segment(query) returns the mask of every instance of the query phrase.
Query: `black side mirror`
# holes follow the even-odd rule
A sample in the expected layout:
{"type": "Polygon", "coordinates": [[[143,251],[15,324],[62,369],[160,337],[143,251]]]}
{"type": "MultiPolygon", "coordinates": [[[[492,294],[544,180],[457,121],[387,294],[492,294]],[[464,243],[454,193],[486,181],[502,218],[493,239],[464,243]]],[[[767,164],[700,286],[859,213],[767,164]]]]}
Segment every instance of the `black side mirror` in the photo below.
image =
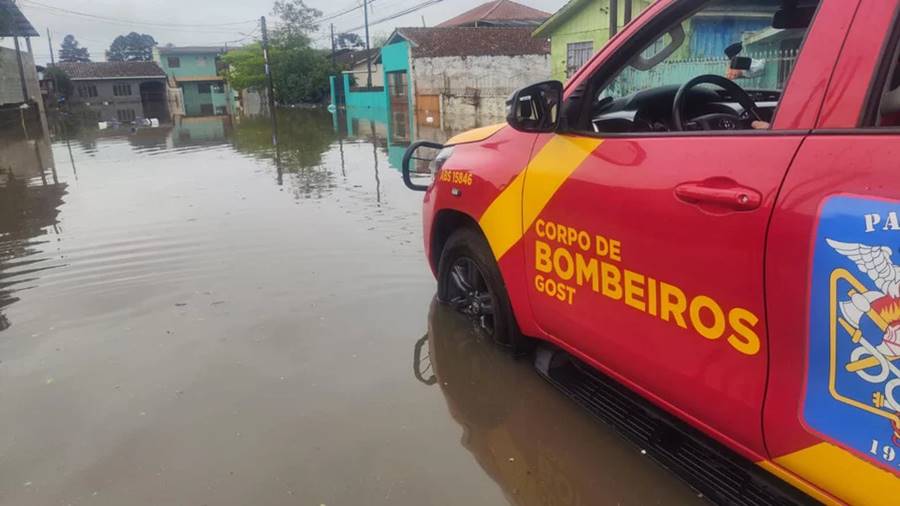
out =
{"type": "Polygon", "coordinates": [[[734,70],[739,70],[746,71],[751,69],[753,61],[751,57],[745,57],[737,56],[732,59],[730,64],[730,68],[734,70]]]}
{"type": "Polygon", "coordinates": [[[546,81],[523,88],[514,92],[507,102],[508,110],[507,121],[511,127],[519,131],[537,133],[547,133],[556,131],[560,123],[560,113],[563,95],[563,84],[558,81],[546,81]]]}

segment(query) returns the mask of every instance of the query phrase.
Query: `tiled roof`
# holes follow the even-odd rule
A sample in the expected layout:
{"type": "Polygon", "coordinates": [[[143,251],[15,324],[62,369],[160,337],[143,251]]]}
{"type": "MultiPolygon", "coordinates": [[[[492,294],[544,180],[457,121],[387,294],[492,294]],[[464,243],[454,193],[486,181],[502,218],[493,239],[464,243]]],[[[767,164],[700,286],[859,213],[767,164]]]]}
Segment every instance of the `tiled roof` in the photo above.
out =
{"type": "Polygon", "coordinates": [[[532,29],[528,27],[434,27],[430,28],[398,28],[395,33],[410,41],[412,56],[423,57],[471,56],[514,56],[550,53],[550,43],[545,39],[536,39],[531,36],[532,29]]]}
{"type": "Polygon", "coordinates": [[[142,61],[138,62],[100,62],[78,63],[60,63],[56,65],[68,74],[71,79],[81,80],[127,78],[166,78],[165,72],[154,62],[142,61]]]}
{"type": "Polygon", "coordinates": [[[160,54],[165,55],[190,54],[223,54],[227,52],[227,48],[215,46],[192,46],[170,47],[159,46],[158,49],[160,54]]]}
{"type": "Polygon", "coordinates": [[[529,25],[537,25],[550,18],[552,14],[509,0],[496,0],[481,5],[470,10],[438,25],[439,27],[460,26],[473,26],[479,23],[490,25],[501,25],[505,24],[512,25],[522,24],[529,25]]]}
{"type": "Polygon", "coordinates": [[[0,0],[0,37],[10,37],[14,36],[25,37],[35,37],[40,35],[38,33],[21,11],[11,0],[0,0]]]}

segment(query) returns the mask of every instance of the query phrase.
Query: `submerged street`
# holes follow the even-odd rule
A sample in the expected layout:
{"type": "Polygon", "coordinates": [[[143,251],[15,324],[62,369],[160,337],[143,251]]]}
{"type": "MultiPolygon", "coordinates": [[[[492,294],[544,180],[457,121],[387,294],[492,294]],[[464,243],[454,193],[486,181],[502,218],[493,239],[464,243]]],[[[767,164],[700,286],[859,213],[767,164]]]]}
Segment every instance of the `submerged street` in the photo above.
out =
{"type": "Polygon", "coordinates": [[[99,130],[70,118],[51,122],[51,141],[31,131],[24,137],[17,121],[3,123],[0,144],[9,167],[0,166],[0,468],[0,505],[160,504],[259,505],[497,505],[686,504],[702,502],[693,491],[567,399],[535,373],[529,359],[516,360],[476,336],[470,323],[432,302],[436,286],[423,255],[420,194],[406,190],[396,168],[406,144],[403,127],[311,110],[285,110],[279,117],[279,149],[272,149],[269,118],[185,118],[159,128],[99,130]]]}

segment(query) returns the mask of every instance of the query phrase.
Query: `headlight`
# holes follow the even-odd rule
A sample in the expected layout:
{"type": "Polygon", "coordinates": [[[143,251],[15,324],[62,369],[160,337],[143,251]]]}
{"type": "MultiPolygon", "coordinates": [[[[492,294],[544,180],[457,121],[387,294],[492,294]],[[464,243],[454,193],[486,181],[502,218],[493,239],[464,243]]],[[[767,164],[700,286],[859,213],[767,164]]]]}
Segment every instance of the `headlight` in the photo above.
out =
{"type": "Polygon", "coordinates": [[[429,168],[431,172],[432,176],[436,176],[442,168],[446,162],[453,154],[454,149],[451,145],[451,147],[447,147],[441,150],[433,161],[430,163],[429,168]]]}

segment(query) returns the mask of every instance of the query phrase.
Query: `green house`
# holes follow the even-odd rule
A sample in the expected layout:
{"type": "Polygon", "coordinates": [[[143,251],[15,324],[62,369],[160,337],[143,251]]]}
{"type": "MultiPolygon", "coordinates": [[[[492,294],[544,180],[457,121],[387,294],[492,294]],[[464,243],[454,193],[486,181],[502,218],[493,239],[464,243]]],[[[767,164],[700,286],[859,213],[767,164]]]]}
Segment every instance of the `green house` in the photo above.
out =
{"type": "Polygon", "coordinates": [[[180,97],[175,97],[175,101],[182,100],[181,107],[172,107],[173,111],[182,110],[186,116],[208,116],[233,114],[235,110],[235,95],[221,75],[221,57],[228,49],[220,47],[208,47],[192,46],[190,47],[154,47],[154,59],[167,74],[170,88],[177,89],[181,92],[180,97]]]}
{"type": "Polygon", "coordinates": [[[612,36],[629,22],[636,15],[652,4],[654,0],[571,0],[536,30],[533,35],[538,38],[548,38],[551,42],[551,61],[553,78],[564,82],[586,63],[612,36]]]}

